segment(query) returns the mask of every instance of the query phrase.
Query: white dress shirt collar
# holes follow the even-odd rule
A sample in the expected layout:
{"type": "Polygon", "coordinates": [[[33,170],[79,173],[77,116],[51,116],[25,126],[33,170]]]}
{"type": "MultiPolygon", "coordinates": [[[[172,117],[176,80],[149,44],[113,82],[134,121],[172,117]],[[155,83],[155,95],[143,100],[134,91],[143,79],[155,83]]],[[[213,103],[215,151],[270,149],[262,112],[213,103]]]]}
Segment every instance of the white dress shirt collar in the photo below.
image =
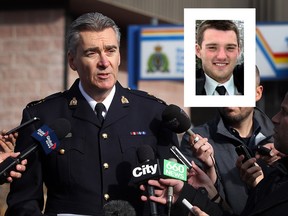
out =
{"type": "Polygon", "coordinates": [[[234,95],[239,94],[237,89],[235,85],[234,86],[234,81],[233,74],[227,82],[223,83],[219,83],[204,73],[206,78],[205,84],[204,86],[206,93],[206,95],[219,95],[217,91],[215,91],[216,87],[221,85],[225,87],[226,89],[226,95],[234,95]]]}
{"type": "MultiPolygon", "coordinates": [[[[106,111],[105,115],[106,115],[112,102],[114,96],[116,91],[116,89],[115,85],[114,85],[110,93],[109,94],[102,102],[104,105],[106,109],[106,111]]],[[[79,85],[79,89],[82,94],[87,101],[91,107],[94,112],[95,107],[97,103],[97,101],[96,101],[87,94],[83,88],[83,86],[82,85],[80,80],[79,85]]]]}

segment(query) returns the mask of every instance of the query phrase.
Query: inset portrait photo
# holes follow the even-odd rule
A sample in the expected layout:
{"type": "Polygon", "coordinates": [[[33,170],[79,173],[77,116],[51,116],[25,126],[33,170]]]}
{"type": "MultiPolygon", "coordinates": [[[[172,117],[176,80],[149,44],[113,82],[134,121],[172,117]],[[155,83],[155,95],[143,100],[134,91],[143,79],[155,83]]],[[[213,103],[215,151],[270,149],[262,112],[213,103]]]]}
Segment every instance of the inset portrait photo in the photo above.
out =
{"type": "Polygon", "coordinates": [[[255,30],[256,26],[255,21],[255,9],[236,9],[232,8],[224,9],[190,9],[184,9],[184,107],[205,107],[242,106],[255,106],[255,87],[256,89],[255,72],[255,30]]]}

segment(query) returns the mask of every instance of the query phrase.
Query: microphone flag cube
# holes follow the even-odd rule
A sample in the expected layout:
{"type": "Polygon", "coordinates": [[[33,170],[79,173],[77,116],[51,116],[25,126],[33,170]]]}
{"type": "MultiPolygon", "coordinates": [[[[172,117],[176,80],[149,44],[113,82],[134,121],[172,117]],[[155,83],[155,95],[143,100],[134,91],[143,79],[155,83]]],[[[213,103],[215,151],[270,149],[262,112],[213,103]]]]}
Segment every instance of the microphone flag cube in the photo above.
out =
{"type": "Polygon", "coordinates": [[[185,181],[187,181],[187,167],[185,165],[169,160],[164,159],[163,170],[163,175],[166,176],[185,181]]]}
{"type": "Polygon", "coordinates": [[[39,142],[40,142],[43,149],[46,155],[50,154],[49,153],[57,148],[58,145],[59,147],[60,142],[57,137],[54,131],[46,125],[44,125],[41,127],[33,132],[31,136],[39,142]]]}

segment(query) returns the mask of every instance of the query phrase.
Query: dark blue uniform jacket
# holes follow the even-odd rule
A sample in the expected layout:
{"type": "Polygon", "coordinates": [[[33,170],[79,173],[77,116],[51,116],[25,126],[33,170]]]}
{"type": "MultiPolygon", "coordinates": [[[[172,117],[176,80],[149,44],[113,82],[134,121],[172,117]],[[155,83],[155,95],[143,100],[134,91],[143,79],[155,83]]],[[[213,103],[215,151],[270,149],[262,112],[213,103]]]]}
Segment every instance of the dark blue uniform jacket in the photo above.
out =
{"type": "Polygon", "coordinates": [[[27,170],[21,179],[13,181],[7,200],[8,206],[7,216],[29,216],[40,215],[43,208],[43,181],[47,187],[47,199],[45,213],[49,215],[56,215],[56,213],[69,213],[87,215],[102,215],[103,204],[111,200],[127,200],[136,210],[139,215],[149,215],[142,211],[143,204],[140,200],[139,186],[129,185],[132,174],[131,170],[139,163],[136,153],[137,148],[142,145],[150,145],[157,152],[156,157],[169,159],[172,155],[169,151],[169,146],[178,144],[177,136],[169,130],[163,127],[161,120],[162,111],[168,106],[162,101],[144,92],[123,88],[117,81],[116,86],[116,92],[103,124],[102,129],[94,112],[80,92],[78,86],[80,80],[76,80],[72,87],[67,91],[50,96],[43,100],[29,104],[23,111],[22,123],[35,116],[39,117],[40,121],[35,126],[28,129],[19,134],[15,151],[21,151],[33,143],[32,132],[44,124],[49,125],[59,118],[66,118],[71,124],[71,134],[62,140],[59,148],[46,156],[41,149],[28,158],[27,170]]]}

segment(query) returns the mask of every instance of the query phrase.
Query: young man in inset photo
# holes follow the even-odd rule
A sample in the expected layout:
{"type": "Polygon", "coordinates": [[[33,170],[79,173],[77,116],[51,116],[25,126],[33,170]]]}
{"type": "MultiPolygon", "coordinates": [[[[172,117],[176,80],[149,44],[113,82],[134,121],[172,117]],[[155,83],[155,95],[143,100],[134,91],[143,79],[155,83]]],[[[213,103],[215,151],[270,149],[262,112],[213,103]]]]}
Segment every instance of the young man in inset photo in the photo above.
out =
{"type": "Polygon", "coordinates": [[[227,20],[206,20],[201,23],[197,29],[196,44],[196,55],[200,60],[199,64],[202,66],[196,70],[196,95],[243,95],[244,91],[244,64],[237,65],[241,53],[240,46],[240,35],[238,27],[233,21],[227,20]]]}

